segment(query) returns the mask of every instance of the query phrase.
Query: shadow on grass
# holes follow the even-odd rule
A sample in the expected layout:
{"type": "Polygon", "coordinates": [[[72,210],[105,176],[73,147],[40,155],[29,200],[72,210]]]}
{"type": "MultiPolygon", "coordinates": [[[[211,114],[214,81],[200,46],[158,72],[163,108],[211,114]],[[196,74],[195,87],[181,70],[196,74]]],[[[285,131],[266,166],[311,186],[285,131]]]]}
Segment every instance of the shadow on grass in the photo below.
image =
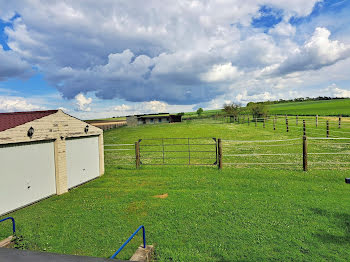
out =
{"type": "Polygon", "coordinates": [[[343,235],[338,235],[332,234],[323,230],[320,232],[313,234],[317,237],[323,242],[326,243],[332,243],[337,244],[348,245],[350,241],[350,215],[346,213],[338,213],[340,212],[333,213],[322,209],[316,208],[311,208],[310,210],[314,213],[320,216],[324,216],[328,218],[330,222],[337,226],[339,228],[344,232],[343,235]]]}

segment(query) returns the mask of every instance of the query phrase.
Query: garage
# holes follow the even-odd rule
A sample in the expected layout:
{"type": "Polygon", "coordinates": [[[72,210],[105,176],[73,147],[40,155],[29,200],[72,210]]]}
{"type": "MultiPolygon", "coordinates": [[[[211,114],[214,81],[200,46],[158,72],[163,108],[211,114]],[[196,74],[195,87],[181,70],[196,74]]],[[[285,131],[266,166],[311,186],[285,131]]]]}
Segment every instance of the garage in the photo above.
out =
{"type": "Polygon", "coordinates": [[[0,113],[0,199],[2,199],[0,207],[0,215],[3,215],[53,195],[60,195],[68,192],[68,190],[103,175],[104,171],[103,131],[63,112],[62,110],[41,111],[6,113],[0,113]]]}
{"type": "Polygon", "coordinates": [[[95,178],[99,176],[99,158],[98,141],[98,137],[94,136],[92,137],[74,138],[66,140],[66,150],[67,166],[68,188],[70,189],[95,178]]]}

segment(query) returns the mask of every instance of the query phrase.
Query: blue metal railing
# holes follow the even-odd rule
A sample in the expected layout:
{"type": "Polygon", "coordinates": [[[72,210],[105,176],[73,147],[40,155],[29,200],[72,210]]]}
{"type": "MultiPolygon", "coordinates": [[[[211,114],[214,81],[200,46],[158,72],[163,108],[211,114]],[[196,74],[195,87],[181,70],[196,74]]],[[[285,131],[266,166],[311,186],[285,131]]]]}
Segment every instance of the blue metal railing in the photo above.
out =
{"type": "Polygon", "coordinates": [[[1,222],[11,219],[12,220],[12,224],[13,234],[14,236],[16,231],[15,226],[15,221],[13,217],[6,217],[8,218],[1,219],[0,222],[1,222]]]}
{"type": "Polygon", "coordinates": [[[145,229],[143,225],[141,225],[128,239],[115,253],[111,256],[111,259],[114,259],[120,252],[130,241],[139,231],[142,227],[143,231],[143,248],[146,248],[146,242],[145,229]]]}

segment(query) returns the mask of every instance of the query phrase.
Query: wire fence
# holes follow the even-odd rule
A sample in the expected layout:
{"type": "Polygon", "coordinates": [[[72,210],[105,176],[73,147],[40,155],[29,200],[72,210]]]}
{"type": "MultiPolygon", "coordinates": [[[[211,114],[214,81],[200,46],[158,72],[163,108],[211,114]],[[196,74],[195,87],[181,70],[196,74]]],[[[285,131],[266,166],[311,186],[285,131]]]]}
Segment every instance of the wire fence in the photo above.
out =
{"type": "Polygon", "coordinates": [[[135,144],[131,143],[125,143],[123,144],[105,144],[104,146],[105,158],[105,164],[108,165],[118,165],[122,166],[127,165],[125,166],[135,165],[135,144]]]}
{"type": "Polygon", "coordinates": [[[203,138],[162,138],[140,139],[138,142],[138,151],[135,155],[139,155],[139,160],[141,165],[217,165],[217,143],[216,138],[201,137],[203,138]]]}
{"type": "Polygon", "coordinates": [[[272,168],[281,167],[290,169],[291,168],[298,168],[302,162],[302,138],[293,138],[291,139],[265,140],[256,140],[252,141],[246,140],[222,140],[223,154],[222,153],[223,161],[223,167],[227,166],[240,168],[255,167],[262,166],[272,168]]]}
{"type": "Polygon", "coordinates": [[[350,117],[339,117],[317,116],[285,116],[277,115],[275,116],[269,116],[265,117],[255,118],[251,116],[243,116],[231,117],[229,122],[236,124],[254,125],[257,127],[267,129],[271,129],[275,131],[281,131],[290,134],[294,135],[298,132],[298,135],[303,134],[310,136],[327,137],[350,137],[350,117]]]}
{"type": "Polygon", "coordinates": [[[305,170],[312,169],[350,169],[350,138],[304,137],[297,138],[280,140],[258,140],[254,141],[232,140],[223,140],[223,165],[233,167],[242,168],[262,166],[272,168],[305,170]],[[306,162],[306,167],[304,166],[306,162]]]}
{"type": "MultiPolygon", "coordinates": [[[[229,167],[232,168],[256,168],[260,167],[273,169],[275,168],[282,169],[305,170],[305,158],[306,158],[308,169],[350,169],[350,138],[340,137],[298,137],[298,138],[267,140],[238,140],[222,139],[221,142],[222,151],[221,155],[223,168],[229,167]]],[[[212,166],[219,165],[218,160],[218,153],[219,149],[218,139],[214,138],[163,138],[159,139],[141,139],[134,144],[105,144],[106,164],[111,165],[132,165],[137,167],[137,156],[139,156],[139,166],[176,165],[203,165],[212,166]],[[139,147],[137,150],[136,143],[139,147]]]]}

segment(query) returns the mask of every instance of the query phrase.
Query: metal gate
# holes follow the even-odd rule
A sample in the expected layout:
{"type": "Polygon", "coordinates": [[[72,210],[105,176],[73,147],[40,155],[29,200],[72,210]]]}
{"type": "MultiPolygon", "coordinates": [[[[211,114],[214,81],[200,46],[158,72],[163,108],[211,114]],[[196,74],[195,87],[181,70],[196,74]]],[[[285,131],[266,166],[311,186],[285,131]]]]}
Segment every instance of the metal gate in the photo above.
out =
{"type": "Polygon", "coordinates": [[[215,138],[154,138],[150,139],[141,139],[138,141],[139,147],[140,164],[143,165],[217,165],[218,158],[217,139],[215,138]]]}

